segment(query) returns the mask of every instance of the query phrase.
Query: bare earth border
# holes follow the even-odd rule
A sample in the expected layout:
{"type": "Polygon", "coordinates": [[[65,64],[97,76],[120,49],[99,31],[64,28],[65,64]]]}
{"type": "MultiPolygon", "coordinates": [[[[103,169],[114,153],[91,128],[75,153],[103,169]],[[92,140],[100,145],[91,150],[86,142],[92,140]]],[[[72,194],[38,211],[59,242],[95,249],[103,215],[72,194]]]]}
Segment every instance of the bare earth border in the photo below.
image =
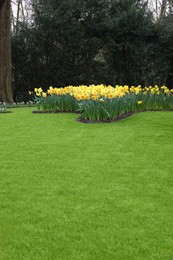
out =
{"type": "MultiPolygon", "coordinates": [[[[118,117],[112,120],[99,120],[99,121],[97,120],[93,121],[95,120],[90,120],[84,119],[80,117],[75,120],[82,123],[90,124],[97,123],[110,123],[118,121],[126,118],[131,116],[131,115],[135,113],[136,112],[127,112],[129,113],[125,113],[118,117]]],[[[71,113],[80,114],[80,112],[62,111],[57,111],[59,110],[51,111],[43,111],[35,110],[31,112],[34,114],[47,114],[52,113],[50,114],[57,113],[71,113]]]]}
{"type": "Polygon", "coordinates": [[[90,124],[99,123],[101,122],[102,123],[110,123],[122,120],[127,118],[134,114],[136,112],[127,112],[129,113],[125,113],[120,116],[115,118],[116,119],[108,120],[98,120],[100,121],[96,120],[87,120],[80,117],[75,120],[82,123],[90,124]]]}
{"type": "Polygon", "coordinates": [[[43,114],[58,113],[74,113],[72,114],[76,113],[74,114],[80,114],[80,112],[76,111],[62,111],[56,110],[50,111],[52,110],[48,111],[43,110],[41,111],[37,110],[33,110],[32,113],[35,114],[43,114]]]}
{"type": "Polygon", "coordinates": [[[132,112],[128,112],[123,114],[116,118],[112,120],[102,120],[96,121],[83,119],[80,117],[76,119],[79,123],[80,122],[88,124],[99,123],[99,122],[104,123],[110,123],[122,120],[127,118],[133,115],[134,114],[146,112],[173,112],[173,110],[142,110],[140,111],[132,112]]]}

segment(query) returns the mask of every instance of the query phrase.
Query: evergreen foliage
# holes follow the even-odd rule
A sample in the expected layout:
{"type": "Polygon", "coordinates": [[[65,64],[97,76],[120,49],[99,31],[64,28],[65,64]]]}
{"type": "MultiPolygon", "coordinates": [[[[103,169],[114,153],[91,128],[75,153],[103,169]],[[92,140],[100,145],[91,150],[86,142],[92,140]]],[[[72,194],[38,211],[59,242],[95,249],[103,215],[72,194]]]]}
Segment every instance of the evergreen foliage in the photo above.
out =
{"type": "Polygon", "coordinates": [[[147,10],[145,4],[138,0],[66,0],[62,1],[58,0],[31,0],[33,14],[30,23],[20,23],[17,34],[14,32],[12,36],[12,49],[14,88],[14,93],[17,99],[24,98],[24,93],[34,88],[40,86],[46,89],[51,85],[58,86],[99,83],[115,85],[116,84],[141,85],[166,84],[171,88],[173,80],[173,49],[172,45],[173,33],[173,16],[171,13],[164,19],[156,24],[153,18],[152,13],[147,10]]]}

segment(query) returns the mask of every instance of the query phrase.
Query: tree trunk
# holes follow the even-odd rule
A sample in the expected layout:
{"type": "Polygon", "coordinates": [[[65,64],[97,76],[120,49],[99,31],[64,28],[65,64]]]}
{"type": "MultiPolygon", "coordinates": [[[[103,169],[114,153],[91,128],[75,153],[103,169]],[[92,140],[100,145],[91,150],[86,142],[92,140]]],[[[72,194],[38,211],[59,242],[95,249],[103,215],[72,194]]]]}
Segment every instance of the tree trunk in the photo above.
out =
{"type": "Polygon", "coordinates": [[[11,41],[10,37],[11,35],[11,31],[10,6],[10,0],[0,0],[0,101],[3,102],[12,103],[13,101],[12,91],[11,80],[11,41]]]}
{"type": "Polygon", "coordinates": [[[167,7],[167,2],[168,4],[167,0],[162,0],[161,5],[160,15],[159,16],[159,20],[162,20],[165,15],[167,7]]]}

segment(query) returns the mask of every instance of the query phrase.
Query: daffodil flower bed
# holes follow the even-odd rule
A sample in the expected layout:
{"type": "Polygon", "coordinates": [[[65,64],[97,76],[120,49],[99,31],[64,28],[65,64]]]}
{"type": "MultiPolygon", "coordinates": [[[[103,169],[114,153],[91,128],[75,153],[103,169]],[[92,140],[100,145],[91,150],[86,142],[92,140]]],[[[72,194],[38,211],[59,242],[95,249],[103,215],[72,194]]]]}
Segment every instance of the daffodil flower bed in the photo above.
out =
{"type": "Polygon", "coordinates": [[[173,110],[173,89],[170,90],[165,86],[158,87],[157,85],[142,88],[141,85],[128,87],[127,85],[123,86],[116,85],[115,87],[111,86],[106,86],[102,84],[100,85],[92,85],[68,86],[64,88],[55,88],[51,87],[45,92],[43,92],[42,88],[35,88],[34,90],[37,100],[37,106],[39,111],[66,111],[73,112],[80,111],[81,115],[81,118],[85,120],[96,121],[113,120],[119,117],[123,114],[131,112],[151,110],[173,110]]]}
{"type": "Polygon", "coordinates": [[[51,86],[47,92],[43,92],[41,88],[35,88],[36,97],[36,101],[37,107],[39,111],[48,111],[50,112],[55,111],[53,112],[58,111],[64,112],[65,111],[69,112],[73,112],[78,110],[78,105],[74,96],[70,95],[70,91],[67,87],[63,89],[64,88],[56,89],[58,88],[53,89],[51,86]]]}

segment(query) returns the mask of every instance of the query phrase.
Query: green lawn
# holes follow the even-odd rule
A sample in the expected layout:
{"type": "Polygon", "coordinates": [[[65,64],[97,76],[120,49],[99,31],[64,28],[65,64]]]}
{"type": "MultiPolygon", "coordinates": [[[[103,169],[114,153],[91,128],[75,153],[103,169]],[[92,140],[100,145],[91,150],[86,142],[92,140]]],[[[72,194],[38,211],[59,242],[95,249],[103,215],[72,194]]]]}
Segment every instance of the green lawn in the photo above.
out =
{"type": "Polygon", "coordinates": [[[79,116],[75,114],[31,114],[32,108],[15,108],[8,114],[0,114],[0,260],[90,260],[149,259],[173,260],[173,112],[147,112],[135,114],[128,118],[111,124],[85,124],[74,121],[79,116]]]}

